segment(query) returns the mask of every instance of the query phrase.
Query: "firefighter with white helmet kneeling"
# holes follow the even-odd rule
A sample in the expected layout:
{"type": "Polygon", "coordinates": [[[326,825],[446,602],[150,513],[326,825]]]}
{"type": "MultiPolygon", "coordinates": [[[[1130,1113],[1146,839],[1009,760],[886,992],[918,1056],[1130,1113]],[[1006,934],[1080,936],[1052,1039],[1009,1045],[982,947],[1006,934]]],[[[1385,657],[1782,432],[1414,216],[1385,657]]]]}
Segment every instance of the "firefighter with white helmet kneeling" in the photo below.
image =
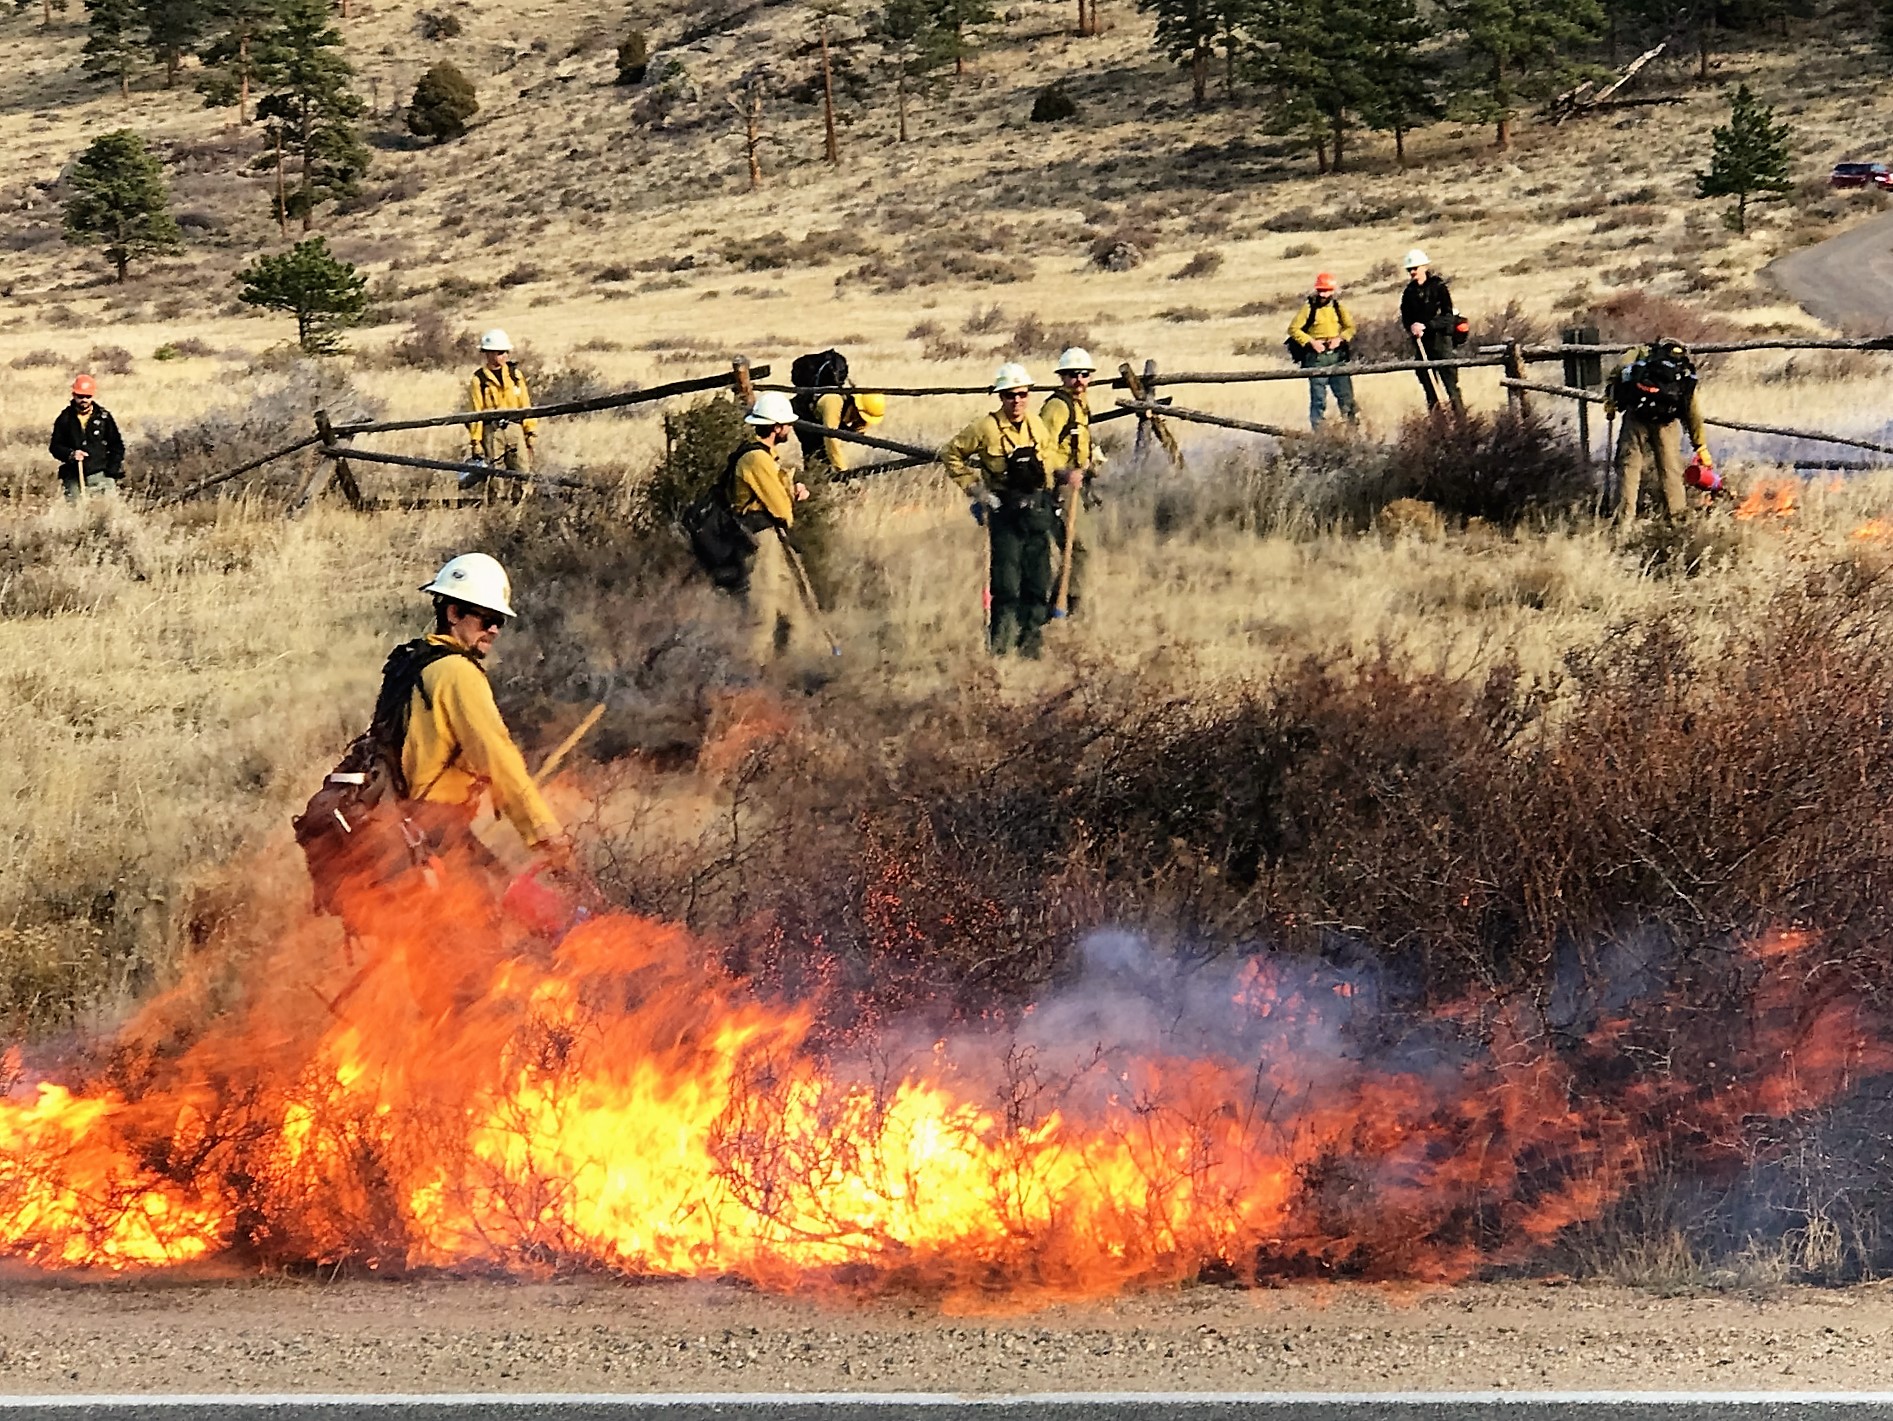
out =
{"type": "Polygon", "coordinates": [[[994,656],[1016,651],[1031,658],[1039,655],[1052,595],[1051,547],[1058,525],[1051,492],[1058,454],[1044,422],[1029,409],[1032,381],[1022,364],[1007,362],[998,369],[991,388],[999,398],[999,408],[973,422],[942,449],[939,459],[955,483],[971,497],[973,517],[987,528],[990,547],[989,577],[990,611],[988,646],[994,656]]]}
{"type": "MultiPolygon", "coordinates": [[[[493,327],[480,338],[481,365],[474,370],[469,387],[469,409],[494,416],[467,424],[470,448],[468,462],[483,462],[493,467],[520,473],[531,473],[538,422],[532,419],[514,420],[503,412],[529,408],[532,402],[523,375],[511,358],[512,343],[504,330],[493,327]]],[[[475,475],[461,480],[468,487],[483,481],[483,476],[475,475]]]]}
{"type": "Polygon", "coordinates": [[[1058,539],[1063,553],[1057,586],[1061,594],[1053,597],[1052,616],[1076,616],[1080,608],[1084,575],[1089,552],[1083,533],[1083,512],[1102,461],[1092,442],[1088,388],[1097,366],[1087,350],[1074,346],[1062,352],[1054,369],[1062,384],[1041,403],[1039,414],[1057,451],[1052,470],[1060,494],[1058,539]]]}

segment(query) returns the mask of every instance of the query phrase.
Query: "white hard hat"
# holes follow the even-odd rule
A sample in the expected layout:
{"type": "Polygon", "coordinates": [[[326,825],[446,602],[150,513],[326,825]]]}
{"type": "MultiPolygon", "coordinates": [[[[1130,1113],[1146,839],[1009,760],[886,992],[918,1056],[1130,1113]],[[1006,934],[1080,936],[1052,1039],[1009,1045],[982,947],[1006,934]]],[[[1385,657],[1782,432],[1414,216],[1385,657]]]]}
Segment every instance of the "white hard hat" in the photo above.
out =
{"type": "Polygon", "coordinates": [[[758,394],[754,403],[745,418],[745,424],[761,427],[790,424],[794,423],[798,417],[788,396],[778,391],[765,391],[758,394]]]}
{"type": "Polygon", "coordinates": [[[1080,347],[1072,347],[1065,350],[1059,357],[1054,372],[1062,374],[1070,372],[1095,372],[1096,365],[1088,351],[1080,347]]]}
{"type": "Polygon", "coordinates": [[[1022,388],[1030,388],[1033,382],[1028,372],[1022,364],[1015,362],[1007,362],[997,369],[991,388],[995,393],[1022,388]]]}
{"type": "Polygon", "coordinates": [[[510,604],[510,580],[500,563],[490,555],[475,552],[455,556],[443,565],[432,581],[422,587],[421,591],[446,597],[458,602],[510,617],[516,616],[510,604]]]}
{"type": "Polygon", "coordinates": [[[504,330],[499,328],[491,328],[480,337],[479,349],[484,352],[510,352],[513,348],[512,343],[504,330]]]}
{"type": "Polygon", "coordinates": [[[1424,250],[1417,247],[1408,251],[1404,263],[1405,269],[1411,269],[1430,265],[1428,257],[1424,250]]]}

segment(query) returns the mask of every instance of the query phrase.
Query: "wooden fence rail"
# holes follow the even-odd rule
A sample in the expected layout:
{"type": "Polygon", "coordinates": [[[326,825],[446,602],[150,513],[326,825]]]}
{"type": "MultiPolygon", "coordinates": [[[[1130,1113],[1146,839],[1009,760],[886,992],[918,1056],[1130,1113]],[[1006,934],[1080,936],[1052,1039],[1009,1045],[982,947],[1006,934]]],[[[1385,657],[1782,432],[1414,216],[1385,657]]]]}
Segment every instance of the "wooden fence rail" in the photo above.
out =
{"type": "Polygon", "coordinates": [[[312,434],[230,470],[200,481],[184,489],[165,496],[155,501],[152,507],[161,508],[183,501],[272,462],[289,456],[318,443],[320,436],[312,434]]]}
{"type": "MultiPolygon", "coordinates": [[[[1798,439],[1865,449],[1893,455],[1893,445],[1821,432],[1709,417],[1705,416],[1703,423],[1709,427],[1798,439]]],[[[1567,386],[1542,384],[1503,378],[1501,385],[1589,403],[1601,403],[1606,398],[1602,394],[1567,386]]]]}
{"type": "MultiPolygon", "coordinates": [[[[354,423],[335,426],[336,435],[347,437],[434,427],[502,422],[515,423],[525,419],[548,418],[623,408],[689,394],[729,387],[733,375],[725,374],[695,378],[658,386],[521,409],[498,411],[471,411],[455,414],[405,420],[354,423]]],[[[752,377],[766,376],[771,368],[765,364],[749,370],[752,377]]]]}
{"type": "Polygon", "coordinates": [[[402,467],[480,475],[486,477],[601,493],[612,492],[612,486],[552,475],[520,472],[488,465],[362,450],[354,447],[322,446],[316,452],[323,457],[337,461],[374,463],[402,467]]]}

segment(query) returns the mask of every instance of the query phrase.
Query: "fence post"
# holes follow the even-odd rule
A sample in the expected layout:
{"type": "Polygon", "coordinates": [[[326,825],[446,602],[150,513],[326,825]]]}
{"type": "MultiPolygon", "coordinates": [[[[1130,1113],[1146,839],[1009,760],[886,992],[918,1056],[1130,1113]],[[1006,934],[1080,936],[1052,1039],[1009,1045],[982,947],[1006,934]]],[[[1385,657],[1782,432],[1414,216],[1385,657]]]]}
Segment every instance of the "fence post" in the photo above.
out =
{"type": "MultiPolygon", "coordinates": [[[[1592,351],[1564,355],[1563,364],[1564,383],[1568,387],[1593,391],[1602,385],[1602,357],[1592,351]]],[[[1589,469],[1594,462],[1588,401],[1578,401],[1577,422],[1585,466],[1589,469]]],[[[1593,346],[1599,343],[1600,334],[1595,326],[1564,329],[1562,339],[1566,345],[1593,346]]]]}
{"type": "Polygon", "coordinates": [[[732,376],[734,388],[745,411],[755,403],[755,395],[750,370],[750,363],[747,357],[739,355],[732,360],[732,376]]]}
{"type": "MultiPolygon", "coordinates": [[[[1504,367],[1507,377],[1513,380],[1522,381],[1527,377],[1519,343],[1515,338],[1506,342],[1504,367]]],[[[1511,407],[1515,414],[1522,416],[1529,412],[1524,390],[1511,385],[1508,390],[1511,407]]]]}
{"type": "MultiPolygon", "coordinates": [[[[1132,398],[1140,404],[1147,403],[1147,394],[1142,380],[1135,372],[1129,361],[1121,363],[1119,372],[1132,398]]],[[[1150,416],[1147,411],[1140,410],[1137,414],[1137,429],[1132,459],[1140,461],[1147,445],[1150,416]]]]}

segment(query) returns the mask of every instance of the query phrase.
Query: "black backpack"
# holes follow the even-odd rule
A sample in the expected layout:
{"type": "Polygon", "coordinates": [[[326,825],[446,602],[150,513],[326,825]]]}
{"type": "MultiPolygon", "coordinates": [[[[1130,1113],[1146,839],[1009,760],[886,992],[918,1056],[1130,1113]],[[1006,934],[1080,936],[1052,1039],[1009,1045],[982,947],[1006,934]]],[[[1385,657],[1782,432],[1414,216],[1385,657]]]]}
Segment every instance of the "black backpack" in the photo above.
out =
{"type": "Polygon", "coordinates": [[[400,805],[412,796],[401,764],[413,699],[427,667],[449,656],[461,655],[478,662],[471,652],[422,639],[396,646],[387,659],[369,730],[356,738],[291,825],[310,871],[317,912],[335,912],[337,890],[350,881],[363,885],[387,882],[414,862],[418,840],[407,831],[400,805]]]}
{"type": "MultiPolygon", "coordinates": [[[[835,349],[796,356],[791,365],[791,383],[799,389],[790,402],[800,419],[819,423],[817,405],[821,393],[845,386],[850,378],[847,358],[835,349]]],[[[805,461],[821,450],[822,437],[799,429],[797,435],[805,461]]]]}
{"type": "Polygon", "coordinates": [[[1661,425],[1680,419],[1689,407],[1697,385],[1696,368],[1686,349],[1679,342],[1658,339],[1647,353],[1620,372],[1616,404],[1626,413],[1661,425]]]}
{"type": "MultiPolygon", "coordinates": [[[[748,526],[753,520],[738,516],[734,511],[732,494],[737,465],[746,453],[767,447],[752,439],[739,446],[727,460],[723,475],[685,508],[679,519],[695,556],[715,586],[736,593],[746,589],[757,543],[756,534],[762,529],[748,526]]],[[[763,526],[769,521],[765,513],[763,526]]]]}

